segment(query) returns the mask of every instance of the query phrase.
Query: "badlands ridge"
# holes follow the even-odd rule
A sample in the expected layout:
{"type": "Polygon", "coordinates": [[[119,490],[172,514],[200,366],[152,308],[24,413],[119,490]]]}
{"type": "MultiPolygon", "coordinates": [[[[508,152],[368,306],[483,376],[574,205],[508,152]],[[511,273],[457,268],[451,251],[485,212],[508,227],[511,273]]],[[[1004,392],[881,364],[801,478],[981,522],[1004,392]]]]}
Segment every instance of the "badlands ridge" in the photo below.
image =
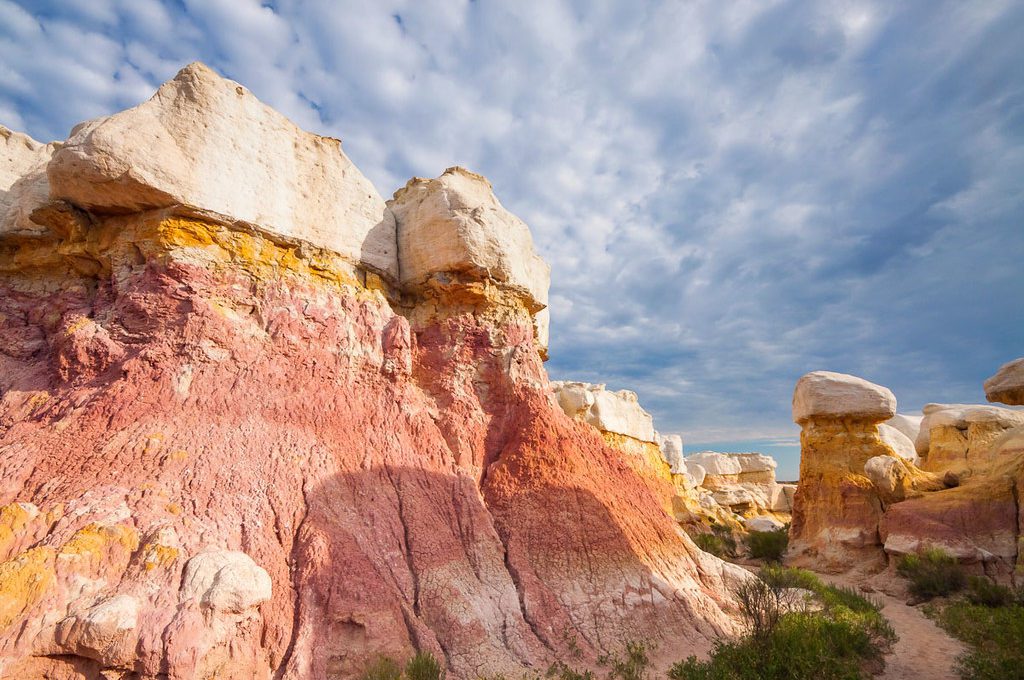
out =
{"type": "MultiPolygon", "coordinates": [[[[358,676],[373,658],[431,651],[455,678],[537,675],[559,659],[589,666],[627,640],[643,637],[657,646],[656,666],[704,652],[739,626],[730,593],[749,573],[698,549],[688,534],[771,530],[792,522],[790,560],[819,569],[887,574],[889,557],[936,543],[993,577],[1009,581],[1021,560],[1024,412],[985,405],[929,405],[921,418],[898,415],[891,391],[851,376],[816,371],[799,380],[793,418],[803,429],[800,487],[775,481],[775,461],[756,453],[683,455],[680,436],[659,434],[632,392],[546,378],[548,267],[535,253],[528,226],[501,206],[486,178],[455,167],[434,179],[413,178],[386,202],[345,155],[338,140],[303,132],[237,84],[193,63],[139,107],[77,126],[66,141],[44,145],[0,127],[0,678],[325,678],[358,676]]],[[[985,384],[990,399],[1024,403],[1024,360],[1016,360],[985,384]]]]}

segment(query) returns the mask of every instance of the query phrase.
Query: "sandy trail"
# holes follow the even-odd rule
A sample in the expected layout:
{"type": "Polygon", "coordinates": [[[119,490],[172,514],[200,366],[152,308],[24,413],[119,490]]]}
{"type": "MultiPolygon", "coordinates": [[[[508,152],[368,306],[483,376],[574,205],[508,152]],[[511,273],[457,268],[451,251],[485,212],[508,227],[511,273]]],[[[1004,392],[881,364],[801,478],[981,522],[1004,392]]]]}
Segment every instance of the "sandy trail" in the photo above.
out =
{"type": "MultiPolygon", "coordinates": [[[[906,605],[903,601],[880,592],[874,592],[869,595],[884,605],[882,612],[891,623],[899,637],[892,654],[885,657],[886,665],[884,673],[878,677],[888,680],[960,680],[954,669],[956,657],[967,650],[964,645],[948,635],[918,609],[906,605]]],[[[822,579],[837,585],[856,585],[850,582],[834,576],[819,574],[822,579]]]]}

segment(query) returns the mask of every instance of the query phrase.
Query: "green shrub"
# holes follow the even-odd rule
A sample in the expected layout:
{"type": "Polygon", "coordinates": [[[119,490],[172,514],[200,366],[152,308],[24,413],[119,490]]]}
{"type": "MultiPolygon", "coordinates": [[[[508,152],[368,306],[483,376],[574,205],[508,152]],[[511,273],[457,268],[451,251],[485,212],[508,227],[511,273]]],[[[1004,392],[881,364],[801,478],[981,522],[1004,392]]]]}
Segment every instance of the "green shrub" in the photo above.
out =
{"type": "Polygon", "coordinates": [[[702,550],[716,556],[721,558],[726,556],[726,551],[724,543],[721,537],[712,533],[697,534],[692,537],[695,544],[702,550]]]}
{"type": "Polygon", "coordinates": [[[405,676],[406,680],[443,680],[445,674],[440,664],[430,652],[418,652],[406,663],[405,670],[405,676]]]}
{"type": "Polygon", "coordinates": [[[740,585],[736,593],[741,612],[750,623],[751,634],[738,640],[718,642],[708,661],[698,661],[695,656],[674,665],[669,674],[671,680],[854,680],[868,677],[871,670],[882,664],[882,655],[897,639],[894,630],[880,612],[880,605],[851,589],[827,585],[811,572],[774,565],[767,565],[760,570],[760,580],[740,585]],[[784,613],[780,603],[780,593],[787,588],[799,588],[811,591],[822,606],[821,611],[784,613]]]}
{"type": "Polygon", "coordinates": [[[938,623],[951,634],[968,644],[971,649],[958,660],[957,672],[966,680],[1006,680],[1014,678],[1024,678],[1024,607],[1018,604],[996,607],[974,604],[962,601],[949,602],[937,615],[938,623]]]}
{"type": "Polygon", "coordinates": [[[869,666],[879,663],[883,650],[872,638],[869,632],[849,621],[835,620],[819,613],[792,613],[784,616],[768,638],[761,640],[751,637],[735,641],[717,643],[709,660],[702,662],[693,657],[674,665],[669,672],[671,680],[859,680],[870,676],[869,666]]]}
{"type": "Polygon", "coordinates": [[[968,580],[967,598],[973,604],[991,607],[1007,606],[1016,602],[1017,594],[1012,589],[1000,585],[985,577],[970,576],[968,580]]]}
{"type": "Polygon", "coordinates": [[[751,557],[776,562],[780,561],[785,553],[788,546],[788,528],[783,528],[766,532],[750,531],[746,540],[751,557]]]}
{"type": "Polygon", "coordinates": [[[392,658],[384,656],[380,656],[369,665],[360,678],[363,680],[399,680],[402,675],[402,670],[398,663],[392,658]]]}
{"type": "Polygon", "coordinates": [[[440,664],[430,652],[418,652],[410,658],[403,669],[393,658],[381,656],[374,660],[361,676],[361,680],[444,680],[445,674],[440,664]]]}
{"type": "Polygon", "coordinates": [[[913,595],[925,599],[948,595],[963,589],[966,583],[966,576],[962,567],[955,558],[937,548],[930,548],[919,554],[908,554],[900,558],[897,564],[897,573],[910,580],[909,590],[913,595]]]}
{"type": "Polygon", "coordinates": [[[593,672],[586,670],[580,671],[572,668],[560,661],[557,661],[550,666],[545,677],[560,680],[596,680],[593,672]]]}
{"type": "Polygon", "coordinates": [[[604,655],[599,659],[599,663],[610,668],[608,677],[612,679],[627,680],[644,680],[647,676],[648,668],[650,664],[649,654],[650,646],[649,642],[632,640],[626,642],[624,646],[624,652],[621,656],[617,655],[604,655]]]}

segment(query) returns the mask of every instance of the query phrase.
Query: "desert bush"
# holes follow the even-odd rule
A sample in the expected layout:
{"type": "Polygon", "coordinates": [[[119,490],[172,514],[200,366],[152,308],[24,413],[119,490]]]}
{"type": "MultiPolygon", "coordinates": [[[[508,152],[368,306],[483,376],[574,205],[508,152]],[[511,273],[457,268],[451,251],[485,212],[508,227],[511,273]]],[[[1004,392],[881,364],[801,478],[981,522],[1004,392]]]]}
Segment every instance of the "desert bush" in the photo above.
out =
{"type": "Polygon", "coordinates": [[[782,616],[783,610],[780,598],[780,589],[773,587],[760,578],[746,580],[734,589],[734,594],[742,616],[748,624],[751,635],[757,639],[766,638],[774,629],[782,616]]]}
{"type": "Polygon", "coordinates": [[[1000,585],[985,577],[971,576],[968,580],[967,598],[972,604],[993,607],[1007,606],[1016,602],[1018,594],[1010,588],[1000,585]]]}
{"type": "Polygon", "coordinates": [[[405,670],[405,676],[406,680],[443,680],[445,674],[441,665],[433,655],[427,652],[418,652],[406,663],[405,670]]]}
{"type": "Polygon", "coordinates": [[[777,530],[765,532],[755,531],[750,531],[746,539],[747,544],[751,557],[776,562],[780,561],[788,546],[788,528],[782,528],[777,530]]]}
{"type": "Polygon", "coordinates": [[[994,607],[957,600],[947,604],[934,614],[939,624],[951,634],[969,645],[970,650],[958,659],[957,671],[964,680],[1005,680],[1024,677],[1024,606],[1017,603],[994,607]]]}
{"type": "Polygon", "coordinates": [[[896,639],[895,632],[880,612],[880,605],[851,589],[827,585],[811,572],[767,564],[759,573],[760,579],[737,588],[737,599],[744,617],[751,623],[751,634],[737,640],[718,642],[708,661],[700,661],[691,657],[674,665],[669,674],[671,680],[852,680],[869,677],[871,671],[882,664],[882,655],[896,639]],[[780,593],[787,588],[799,588],[811,591],[822,606],[821,611],[784,613],[780,605],[780,593]]]}
{"type": "Polygon", "coordinates": [[[361,680],[400,680],[402,673],[402,668],[393,658],[382,656],[374,660],[362,674],[361,680]]]}
{"type": "Polygon", "coordinates": [[[560,661],[557,661],[549,667],[545,677],[555,680],[595,680],[594,672],[588,670],[578,670],[572,668],[560,661]]]}
{"type": "Polygon", "coordinates": [[[405,663],[404,669],[392,658],[385,656],[377,657],[360,676],[361,680],[443,680],[445,676],[444,670],[434,656],[428,652],[418,652],[405,663]]]}
{"type": "Polygon", "coordinates": [[[650,642],[642,640],[625,641],[623,653],[619,655],[604,655],[599,660],[600,665],[609,666],[608,678],[622,680],[643,680],[647,677],[650,664],[649,652],[651,648],[650,642]]]}
{"type": "Polygon", "coordinates": [[[938,548],[930,548],[918,554],[910,554],[902,556],[897,563],[897,572],[910,581],[909,590],[913,595],[925,599],[952,594],[963,589],[966,584],[966,575],[962,567],[955,558],[938,548]]]}
{"type": "Polygon", "coordinates": [[[721,537],[712,533],[697,534],[692,537],[695,544],[702,550],[716,556],[721,558],[726,556],[726,547],[721,537]]]}

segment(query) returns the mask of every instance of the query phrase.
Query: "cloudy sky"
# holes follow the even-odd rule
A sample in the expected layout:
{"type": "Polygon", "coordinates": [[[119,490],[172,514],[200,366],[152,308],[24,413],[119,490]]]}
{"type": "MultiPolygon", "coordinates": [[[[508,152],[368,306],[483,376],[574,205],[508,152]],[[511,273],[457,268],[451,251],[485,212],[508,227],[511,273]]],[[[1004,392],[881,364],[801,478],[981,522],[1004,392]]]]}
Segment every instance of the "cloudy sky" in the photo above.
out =
{"type": "Polygon", "coordinates": [[[798,457],[789,404],[795,379],[815,368],[853,373],[893,388],[903,411],[913,412],[929,401],[984,401],[980,383],[1002,363],[1024,353],[1024,3],[979,0],[666,2],[406,1],[85,0],[64,2],[0,0],[0,122],[42,140],[65,138],[74,123],[138,104],[188,61],[202,60],[312,131],[340,137],[349,155],[386,197],[412,175],[434,176],[454,164],[488,175],[505,205],[528,221],[540,253],[552,264],[552,375],[636,390],[662,431],[682,431],[689,449],[762,450],[780,458],[780,477],[795,477],[798,457]]]}

